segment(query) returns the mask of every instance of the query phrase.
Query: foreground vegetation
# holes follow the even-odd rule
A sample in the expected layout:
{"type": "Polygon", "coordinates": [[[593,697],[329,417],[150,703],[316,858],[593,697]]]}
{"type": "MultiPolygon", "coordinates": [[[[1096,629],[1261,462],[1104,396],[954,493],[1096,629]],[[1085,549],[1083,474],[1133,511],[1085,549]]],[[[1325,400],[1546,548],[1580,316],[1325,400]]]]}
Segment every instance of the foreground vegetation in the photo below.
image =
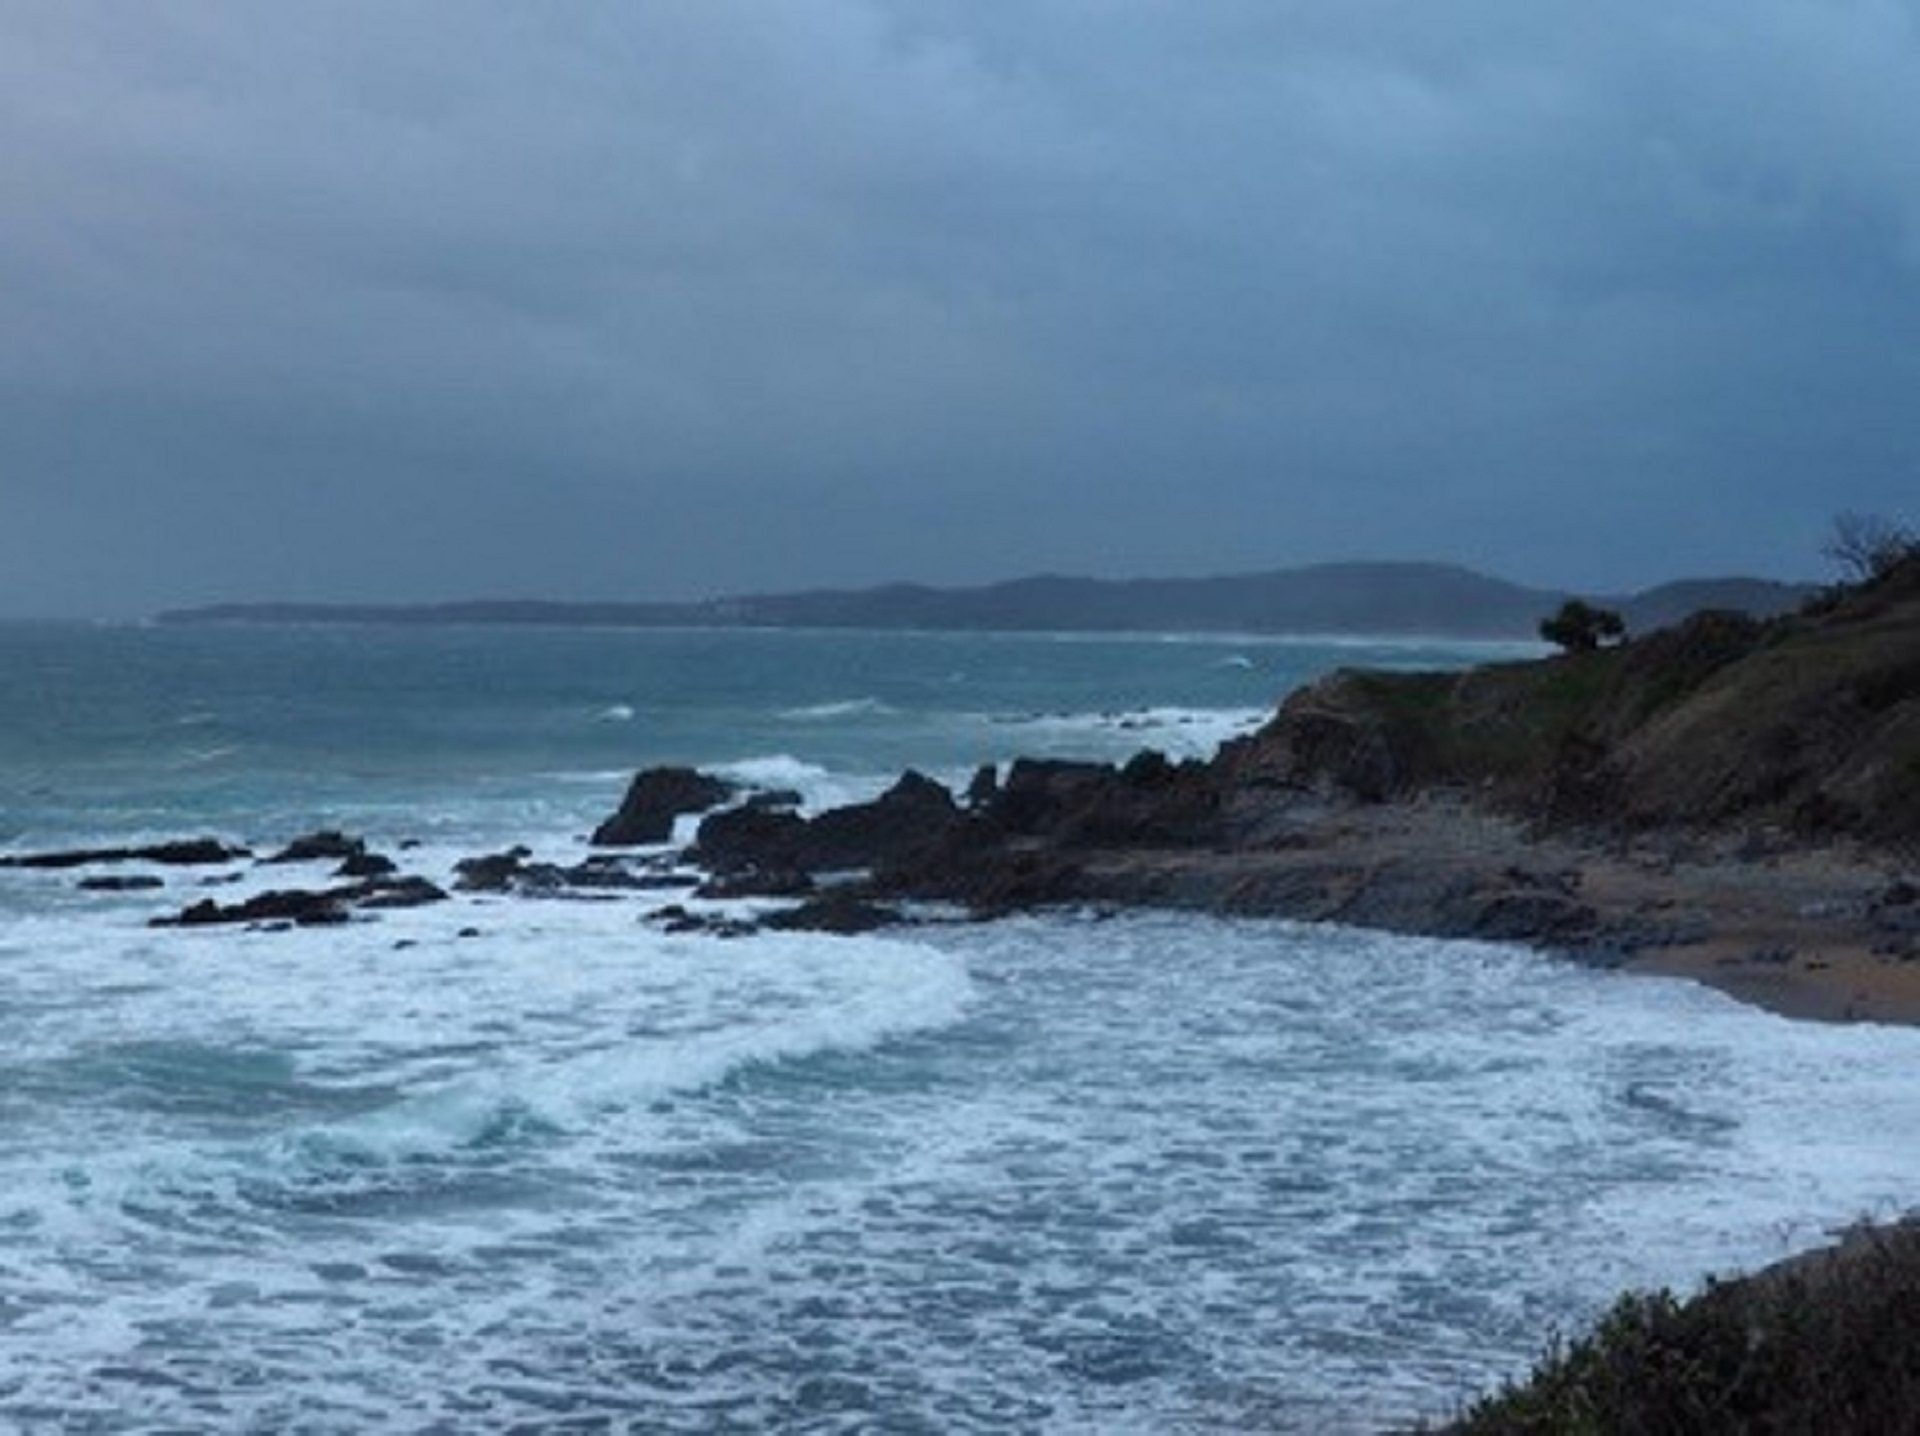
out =
{"type": "Polygon", "coordinates": [[[1920,1229],[1904,1225],[1861,1231],[1840,1246],[1736,1281],[1714,1284],[1689,1301],[1665,1293],[1625,1295],[1588,1335],[1556,1344],[1528,1378],[1479,1403],[1448,1429],[1457,1436],[1642,1433],[1651,1436],[1736,1432],[1893,1433],[1920,1431],[1920,1229]]]}

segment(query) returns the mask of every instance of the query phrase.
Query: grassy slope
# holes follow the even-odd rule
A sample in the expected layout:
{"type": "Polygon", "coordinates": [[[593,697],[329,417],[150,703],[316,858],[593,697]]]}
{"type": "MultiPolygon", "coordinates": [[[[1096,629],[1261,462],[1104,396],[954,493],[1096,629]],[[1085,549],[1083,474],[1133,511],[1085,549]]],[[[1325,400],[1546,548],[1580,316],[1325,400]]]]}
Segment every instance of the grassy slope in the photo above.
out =
{"type": "Polygon", "coordinates": [[[1480,792],[1502,807],[1549,821],[1628,827],[1774,823],[1804,832],[1904,843],[1920,839],[1920,560],[1875,585],[1839,594],[1820,610],[1758,623],[1730,614],[1706,613],[1618,648],[1448,674],[1342,673],[1295,696],[1257,740],[1257,767],[1288,780],[1323,779],[1384,796],[1444,785],[1480,792]]]}

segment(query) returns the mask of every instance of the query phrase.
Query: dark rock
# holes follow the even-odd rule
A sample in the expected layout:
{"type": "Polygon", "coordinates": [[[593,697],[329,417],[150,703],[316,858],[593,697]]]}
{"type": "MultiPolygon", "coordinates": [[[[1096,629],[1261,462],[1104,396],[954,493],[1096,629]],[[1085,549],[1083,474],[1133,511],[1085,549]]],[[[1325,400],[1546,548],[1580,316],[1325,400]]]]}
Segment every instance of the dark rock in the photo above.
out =
{"type": "Polygon", "coordinates": [[[718,873],[745,870],[788,871],[799,870],[809,823],[794,813],[742,807],[717,813],[705,818],[699,826],[693,856],[704,866],[718,873]]]}
{"type": "Polygon", "coordinates": [[[923,851],[904,862],[883,866],[873,875],[872,890],[890,895],[963,903],[977,914],[995,914],[1086,899],[1083,865],[1072,857],[1045,846],[1004,844],[984,845],[966,836],[963,840],[923,851]]]}
{"type": "Polygon", "coordinates": [[[667,872],[633,873],[619,857],[592,856],[571,867],[553,868],[563,886],[570,888],[615,891],[640,891],[693,886],[698,880],[690,875],[667,872]]]}
{"type": "Polygon", "coordinates": [[[368,852],[360,852],[347,857],[335,871],[335,876],[353,878],[369,878],[390,875],[397,871],[396,864],[384,855],[368,852]]]}
{"type": "Polygon", "coordinates": [[[79,889],[91,891],[116,892],[158,889],[164,885],[161,878],[150,875],[127,875],[123,876],[98,876],[83,878],[77,884],[79,889]]]}
{"type": "Polygon", "coordinates": [[[238,924],[288,923],[305,926],[346,922],[351,908],[383,909],[412,907],[446,899],[448,894],[423,877],[374,878],[356,884],[323,890],[270,890],[227,905],[210,898],[200,899],[174,916],[150,919],[150,927],[238,924]]]}
{"type": "Polygon", "coordinates": [[[616,813],[596,828],[590,840],[594,845],[615,846],[665,842],[670,839],[674,820],[681,814],[701,812],[718,806],[734,795],[736,785],[687,767],[657,767],[642,771],[633,779],[616,813]]]}
{"type": "Polygon", "coordinates": [[[408,876],[397,878],[376,879],[350,888],[334,890],[337,895],[359,907],[371,909],[390,909],[415,907],[446,900],[449,895],[437,885],[422,877],[408,876]]]}
{"type": "Polygon", "coordinates": [[[803,795],[796,790],[788,789],[774,789],[755,792],[746,799],[744,806],[759,809],[790,809],[800,807],[804,800],[803,795]]]}
{"type": "Polygon", "coordinates": [[[809,874],[796,870],[779,870],[768,872],[755,869],[747,869],[739,872],[720,875],[710,879],[696,889],[695,896],[708,899],[732,899],[754,897],[794,897],[813,892],[815,885],[809,874]]]}
{"type": "Polygon", "coordinates": [[[681,905],[673,904],[647,913],[645,920],[660,923],[669,935],[697,934],[725,938],[736,938],[750,935],[758,930],[757,925],[749,920],[693,913],[681,905]]]}
{"type": "Polygon", "coordinates": [[[250,856],[249,849],[230,847],[211,837],[142,846],[61,851],[0,857],[0,868],[63,869],[88,865],[140,861],[177,866],[221,864],[250,856]]]}
{"type": "Polygon", "coordinates": [[[1099,763],[1015,760],[1004,785],[980,812],[985,822],[1002,834],[1046,837],[1066,845],[1090,847],[1180,847],[1215,843],[1223,833],[1220,790],[1206,764],[1195,762],[1174,765],[1159,752],[1141,751],[1121,770],[1099,763]]]}
{"type": "Polygon", "coordinates": [[[997,765],[983,764],[975,772],[966,789],[965,796],[968,808],[978,809],[990,804],[1000,791],[997,765]]]}
{"type": "Polygon", "coordinates": [[[1141,786],[1154,785],[1169,782],[1177,775],[1178,769],[1159,750],[1143,749],[1130,758],[1120,771],[1120,778],[1130,785],[1141,786]]]}
{"type": "Polygon", "coordinates": [[[1501,871],[1501,876],[1516,887],[1568,894],[1575,892],[1580,886],[1582,875],[1577,869],[1568,868],[1550,872],[1524,868],[1518,865],[1509,865],[1501,871]]]}
{"type": "Polygon", "coordinates": [[[1539,942],[1553,944],[1573,943],[1591,934],[1599,921],[1595,909],[1554,892],[1524,891],[1498,895],[1485,904],[1475,921],[1470,935],[1487,940],[1539,942]]]}
{"type": "Polygon", "coordinates": [[[1010,765],[1005,782],[987,808],[987,816],[1001,831],[1034,834],[1056,829],[1064,812],[1095,794],[1116,776],[1110,765],[1091,762],[1018,758],[1010,765]]]}
{"type": "Polygon", "coordinates": [[[530,850],[517,846],[502,852],[461,860],[455,864],[455,887],[462,891],[487,892],[511,892],[524,896],[565,896],[571,890],[606,891],[640,891],[694,886],[699,880],[689,875],[664,872],[632,873],[619,858],[595,855],[574,866],[529,862],[530,850]]]}
{"type": "Polygon", "coordinates": [[[260,861],[264,863],[277,864],[319,860],[346,861],[363,856],[366,852],[364,840],[347,836],[337,830],[322,830],[297,837],[278,852],[260,861]]]}
{"type": "Polygon", "coordinates": [[[199,900],[171,918],[163,917],[152,919],[148,925],[158,927],[250,923],[284,920],[301,925],[333,924],[347,920],[345,900],[331,892],[298,890],[269,890],[228,906],[209,898],[199,900]]]}
{"type": "Polygon", "coordinates": [[[836,889],[797,907],[766,917],[761,924],[768,929],[824,932],[847,935],[863,933],[899,923],[902,919],[899,912],[867,902],[848,891],[836,889]]]}
{"type": "Polygon", "coordinates": [[[469,939],[481,937],[480,929],[471,926],[459,929],[455,936],[460,939],[469,939]]]}
{"type": "Polygon", "coordinates": [[[516,876],[523,871],[523,865],[532,852],[523,846],[516,846],[505,851],[461,860],[455,863],[455,889],[463,891],[504,891],[512,884],[516,876]]]}
{"type": "Polygon", "coordinates": [[[965,818],[945,786],[910,769],[886,792],[872,802],[828,810],[807,823],[803,860],[794,865],[813,871],[870,867],[937,844],[965,818]]]}

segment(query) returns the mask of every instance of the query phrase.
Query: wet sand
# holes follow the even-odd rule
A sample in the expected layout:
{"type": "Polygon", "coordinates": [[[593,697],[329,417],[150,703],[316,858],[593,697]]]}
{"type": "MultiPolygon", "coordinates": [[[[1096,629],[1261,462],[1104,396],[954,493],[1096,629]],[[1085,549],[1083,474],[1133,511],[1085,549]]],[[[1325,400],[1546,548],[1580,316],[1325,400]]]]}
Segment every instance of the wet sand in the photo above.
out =
{"type": "Polygon", "coordinates": [[[1071,887],[1086,899],[1337,922],[1417,934],[1520,942],[1622,970],[1690,978],[1785,1016],[1826,1021],[1920,1022],[1920,863],[1898,854],[1849,846],[1807,847],[1779,835],[1699,837],[1661,833],[1627,839],[1542,835],[1464,802],[1430,800],[1407,804],[1339,806],[1302,811],[1262,849],[1206,852],[1134,849],[1072,854],[1080,869],[1071,887]]]}

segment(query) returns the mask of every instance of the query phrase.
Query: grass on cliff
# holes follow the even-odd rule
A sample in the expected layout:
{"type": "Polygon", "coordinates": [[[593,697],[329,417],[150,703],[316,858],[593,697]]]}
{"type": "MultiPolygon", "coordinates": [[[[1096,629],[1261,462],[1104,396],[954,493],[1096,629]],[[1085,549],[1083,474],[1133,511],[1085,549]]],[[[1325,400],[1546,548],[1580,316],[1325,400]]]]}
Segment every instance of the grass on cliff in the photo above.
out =
{"type": "Polygon", "coordinates": [[[1478,1403],[1446,1430],[1458,1436],[1598,1436],[1602,1433],[1645,1433],[1654,1436],[1731,1432],[1888,1433],[1920,1431],[1920,1229],[1905,1225],[1859,1233],[1840,1248],[1738,1280],[1715,1284],[1685,1302],[1666,1292],[1624,1295],[1588,1335],[1552,1346],[1529,1377],[1478,1403]]]}
{"type": "Polygon", "coordinates": [[[1584,728],[1618,682],[1627,650],[1607,649],[1531,662],[1490,665],[1463,674],[1355,672],[1348,675],[1353,693],[1382,718],[1401,752],[1410,756],[1421,778],[1471,783],[1529,779],[1545,771],[1562,744],[1584,728]]]}
{"type": "MultiPolygon", "coordinates": [[[[1523,816],[1566,825],[1620,828],[1773,824],[1821,838],[1839,835],[1894,845],[1920,843],[1920,767],[1920,556],[1869,583],[1838,590],[1818,611],[1759,621],[1733,613],[1706,612],[1616,647],[1450,673],[1344,672],[1293,707],[1308,713],[1318,701],[1372,746],[1359,769],[1370,784],[1384,771],[1393,792],[1452,787],[1523,816]]],[[[1335,771],[1353,752],[1307,744],[1304,752],[1330,751],[1335,771]]]]}

